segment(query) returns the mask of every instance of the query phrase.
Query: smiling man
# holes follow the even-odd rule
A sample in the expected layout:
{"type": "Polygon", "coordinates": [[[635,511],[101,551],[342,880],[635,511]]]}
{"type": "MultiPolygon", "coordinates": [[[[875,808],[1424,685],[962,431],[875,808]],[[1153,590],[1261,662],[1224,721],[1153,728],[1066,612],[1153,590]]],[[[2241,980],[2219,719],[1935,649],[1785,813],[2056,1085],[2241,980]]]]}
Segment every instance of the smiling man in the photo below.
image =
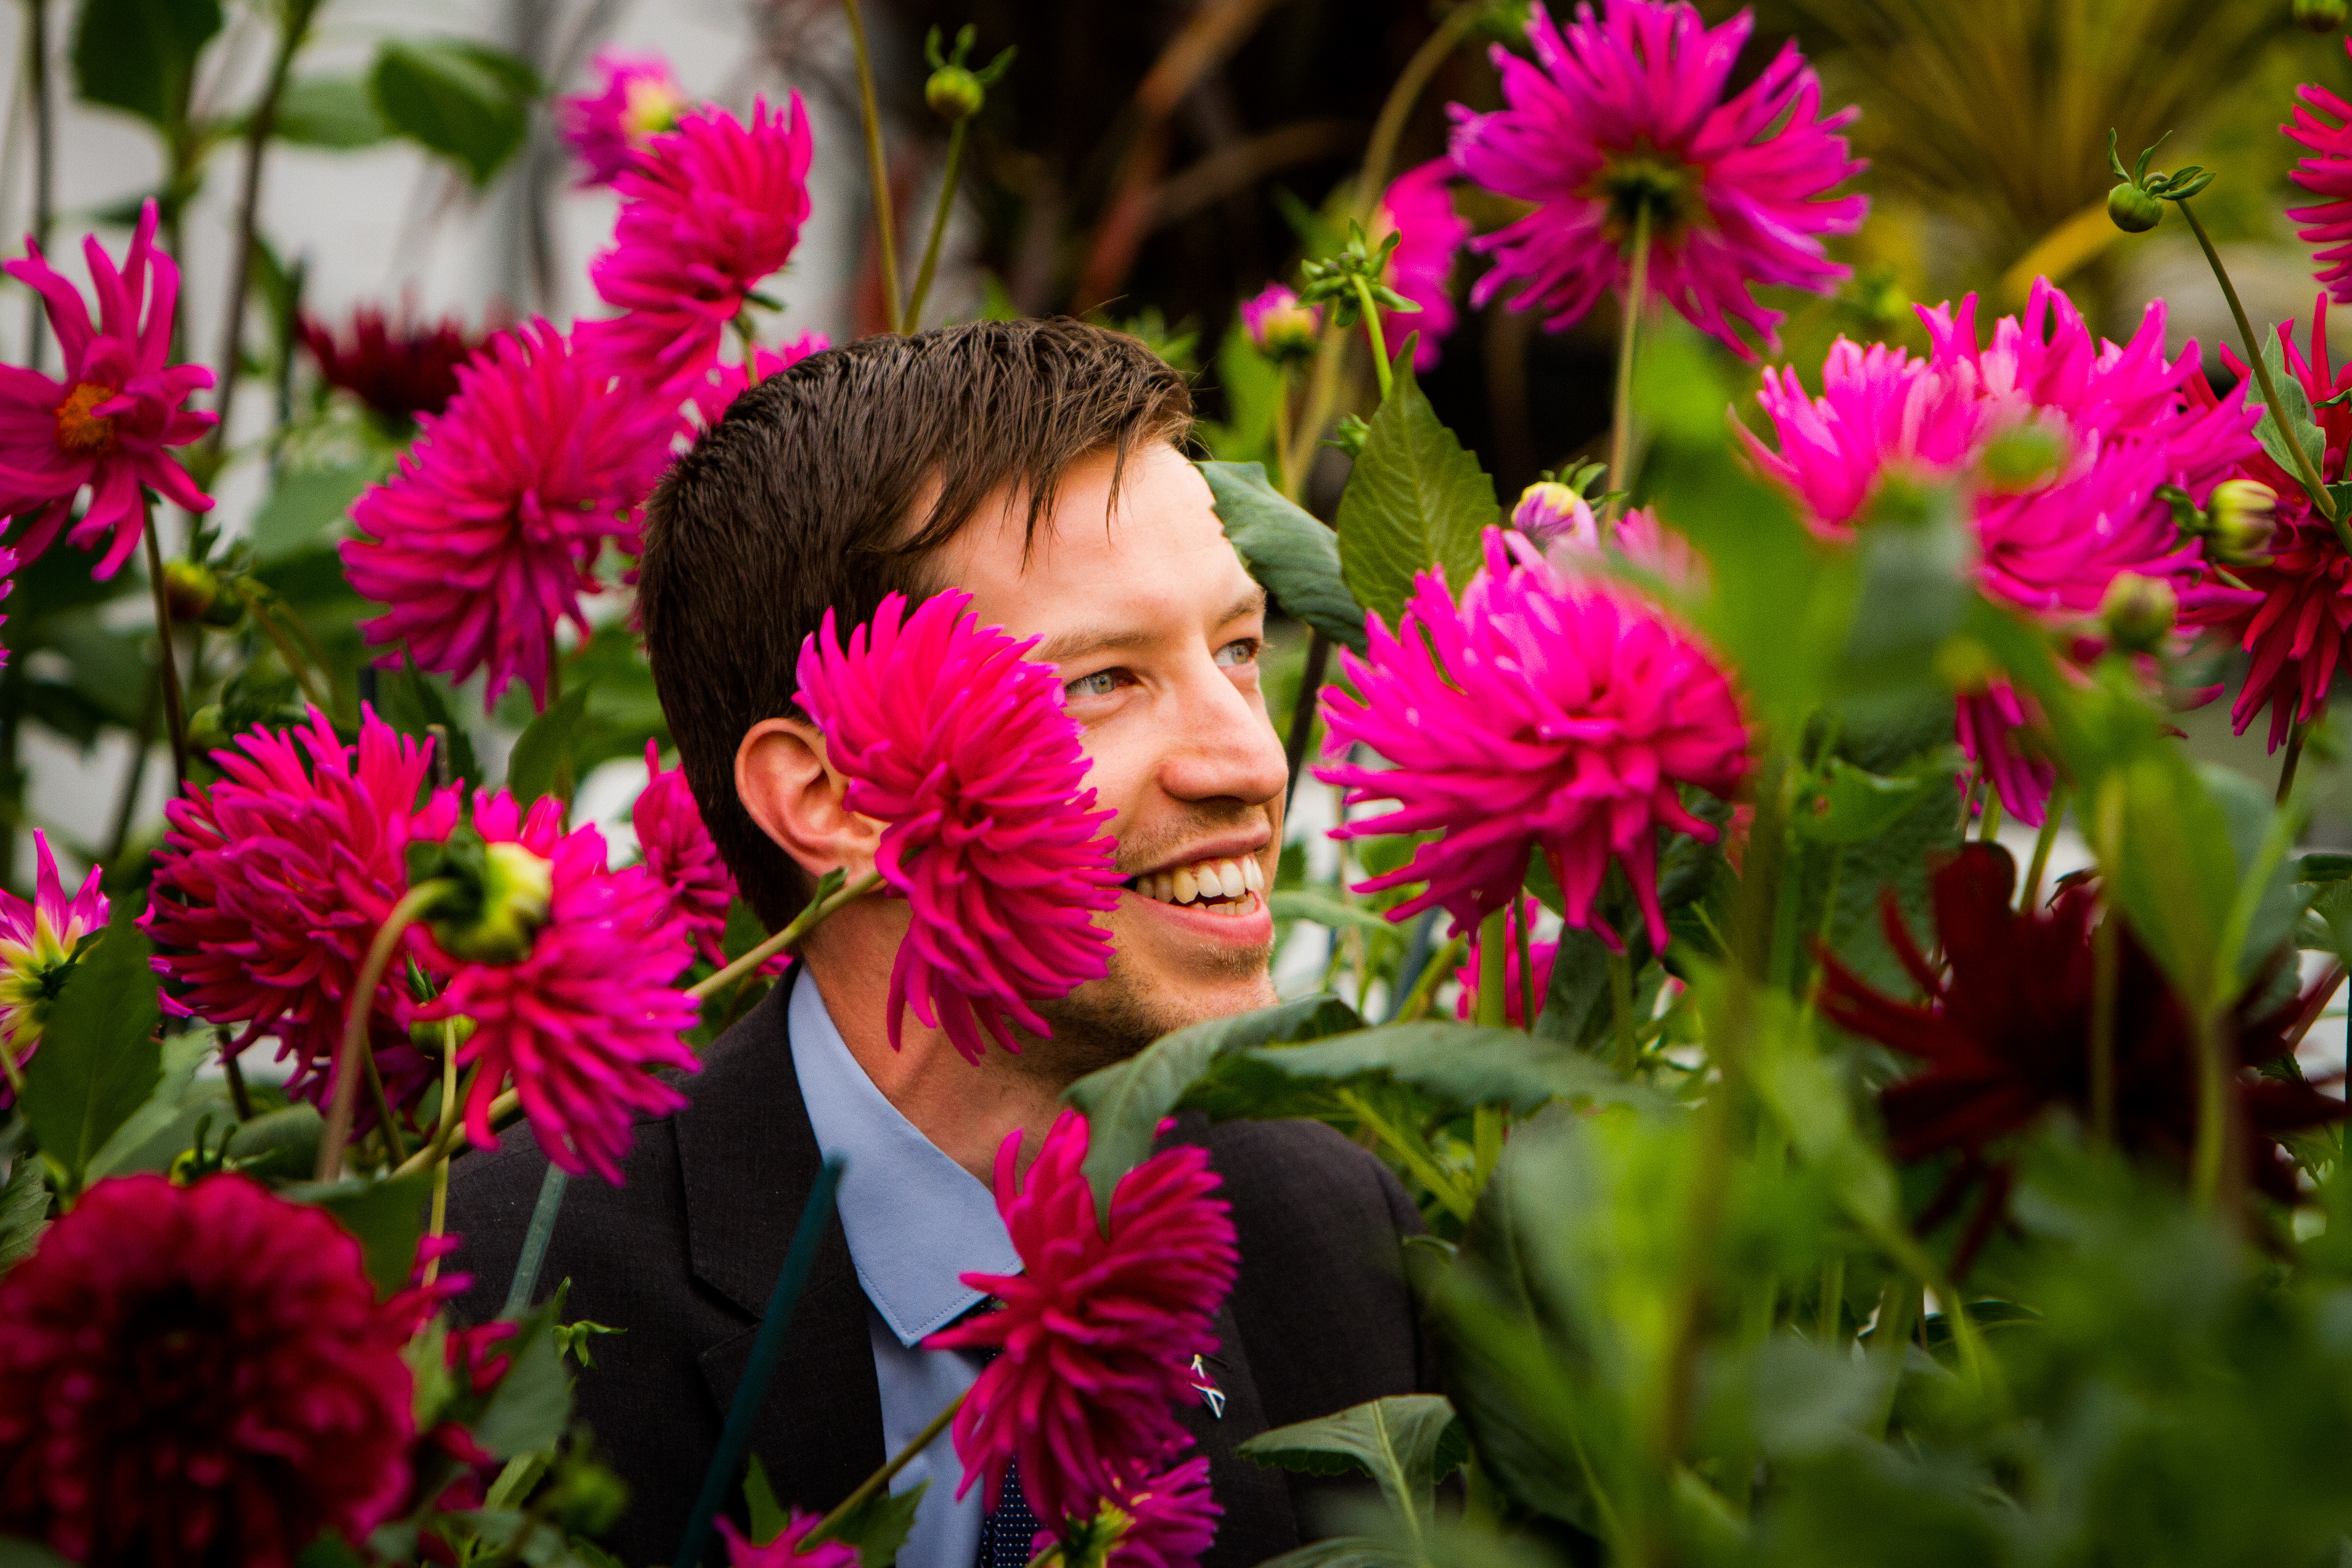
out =
{"type": "MultiPolygon", "coordinates": [[[[794,706],[796,654],[830,608],[845,627],[870,617],[886,593],[966,589],[982,621],[1041,641],[1029,657],[1055,666],[1129,882],[1108,922],[1116,948],[1108,973],[1041,1011],[1054,1031],[974,1065],[910,1016],[898,1050],[887,1037],[887,976],[909,921],[903,902],[869,898],[843,908],[812,935],[799,965],[711,1049],[685,1110],[639,1128],[624,1187],[573,1183],[541,1279],[572,1280],[570,1312],[618,1329],[579,1380],[579,1407],[635,1498],[612,1544],[630,1563],[667,1562],[699,1485],[799,1211],[824,1155],[845,1160],[839,1205],[751,1444],[781,1499],[816,1510],[834,1505],[975,1379],[977,1359],[923,1341],[987,1302],[959,1276],[1019,1268],[985,1183],[998,1146],[1016,1131],[1033,1154],[1070,1083],[1183,1026],[1272,1004],[1270,910],[1286,777],[1259,683],[1266,603],[1223,533],[1204,483],[1181,453],[1191,413],[1183,380],[1135,340],[1074,322],[1028,321],[866,340],[809,358],[745,394],[667,477],[650,512],[640,596],[653,671],[693,791],[739,886],[772,929],[792,918],[823,872],[870,868],[881,825],[850,812],[821,736],[794,706]]],[[[1316,1536],[1312,1493],[1234,1453],[1255,1432],[1433,1384],[1403,1280],[1402,1242],[1420,1224],[1401,1186],[1371,1155],[1320,1124],[1184,1121],[1170,1136],[1205,1145],[1234,1211],[1243,1267],[1183,1418],[1209,1458],[1221,1519],[1212,1568],[1244,1568],[1316,1536]]],[[[943,1435],[897,1478],[894,1490],[930,1482],[898,1561],[907,1568],[1023,1568],[1035,1525],[1013,1499],[986,1516],[943,1435]]],[[[478,1283],[465,1308],[478,1321],[499,1310],[545,1163],[521,1133],[456,1167],[450,1218],[478,1283]]]]}

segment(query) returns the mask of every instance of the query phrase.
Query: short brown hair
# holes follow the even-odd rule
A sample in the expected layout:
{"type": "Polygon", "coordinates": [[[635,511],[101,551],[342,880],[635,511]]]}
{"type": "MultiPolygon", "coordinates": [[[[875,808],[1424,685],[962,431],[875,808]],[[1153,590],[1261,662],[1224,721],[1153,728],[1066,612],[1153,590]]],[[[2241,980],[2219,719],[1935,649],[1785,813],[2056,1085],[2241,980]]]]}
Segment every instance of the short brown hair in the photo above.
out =
{"type": "Polygon", "coordinates": [[[924,595],[923,560],[950,540],[990,495],[1009,485],[1026,494],[1031,534],[1072,463],[1105,449],[1116,452],[1119,470],[1139,442],[1185,440],[1192,411],[1184,379],[1137,339],[1067,319],[976,322],[909,336],[875,335],[812,356],[746,391],[663,479],[648,506],[639,592],[644,633],[657,691],[699,809],[747,900],[772,929],[787,921],[807,900],[809,879],[752,821],[735,793],[734,762],[744,734],[761,720],[795,714],[797,652],[831,608],[844,627],[869,619],[890,591],[924,595]],[[940,492],[919,523],[911,515],[926,486],[940,492]]]}

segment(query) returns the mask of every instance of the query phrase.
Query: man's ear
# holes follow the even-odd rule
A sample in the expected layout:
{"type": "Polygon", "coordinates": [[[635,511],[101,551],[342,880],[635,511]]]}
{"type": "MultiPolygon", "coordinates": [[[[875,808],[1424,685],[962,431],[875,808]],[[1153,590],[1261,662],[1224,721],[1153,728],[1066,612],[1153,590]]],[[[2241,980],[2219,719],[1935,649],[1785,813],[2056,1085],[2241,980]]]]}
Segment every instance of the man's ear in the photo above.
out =
{"type": "Polygon", "coordinates": [[[831,766],[823,736],[814,726],[795,719],[771,718],[752,726],[740,744],[735,763],[735,784],[740,802],[763,832],[814,878],[838,867],[853,880],[871,868],[882,826],[877,820],[851,812],[845,805],[846,780],[831,766]]]}

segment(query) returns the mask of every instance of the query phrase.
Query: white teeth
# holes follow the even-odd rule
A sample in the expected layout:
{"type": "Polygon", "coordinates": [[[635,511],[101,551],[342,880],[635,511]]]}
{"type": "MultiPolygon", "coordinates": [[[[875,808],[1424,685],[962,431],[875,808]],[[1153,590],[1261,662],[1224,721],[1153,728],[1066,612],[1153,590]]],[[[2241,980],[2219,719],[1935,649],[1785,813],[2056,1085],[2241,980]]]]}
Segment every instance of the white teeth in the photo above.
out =
{"type": "Polygon", "coordinates": [[[1263,871],[1258,860],[1253,856],[1241,860],[1240,865],[1244,876],[1245,890],[1255,892],[1263,891],[1265,880],[1263,871]]]}
{"type": "Polygon", "coordinates": [[[1237,917],[1257,907],[1251,895],[1265,891],[1266,877],[1255,857],[1206,860],[1169,871],[1139,874],[1133,881],[1133,891],[1158,901],[1213,910],[1221,914],[1237,917]]]}
{"type": "Polygon", "coordinates": [[[1245,885],[1239,866],[1231,859],[1215,862],[1212,868],[1223,896],[1228,899],[1239,899],[1245,889],[1245,885]]]}
{"type": "Polygon", "coordinates": [[[1173,902],[1180,904],[1192,903],[1200,891],[1194,868],[1186,867],[1176,869],[1173,873],[1173,902]]]}

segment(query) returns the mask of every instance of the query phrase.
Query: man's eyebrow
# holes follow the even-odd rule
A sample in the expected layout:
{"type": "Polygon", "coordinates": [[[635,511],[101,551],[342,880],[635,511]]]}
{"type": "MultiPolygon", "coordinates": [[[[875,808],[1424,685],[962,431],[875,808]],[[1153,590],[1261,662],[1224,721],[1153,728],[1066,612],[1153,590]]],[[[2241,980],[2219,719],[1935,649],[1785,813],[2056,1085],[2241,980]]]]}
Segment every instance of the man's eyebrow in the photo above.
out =
{"type": "MultiPolygon", "coordinates": [[[[1156,633],[1134,627],[1115,628],[1099,625],[1083,625],[1049,637],[1025,657],[1034,661],[1057,665],[1085,655],[1136,648],[1155,640],[1156,633]]],[[[1263,614],[1268,602],[1265,588],[1254,584],[1249,591],[1232,602],[1216,620],[1218,625],[1263,614]]]]}

